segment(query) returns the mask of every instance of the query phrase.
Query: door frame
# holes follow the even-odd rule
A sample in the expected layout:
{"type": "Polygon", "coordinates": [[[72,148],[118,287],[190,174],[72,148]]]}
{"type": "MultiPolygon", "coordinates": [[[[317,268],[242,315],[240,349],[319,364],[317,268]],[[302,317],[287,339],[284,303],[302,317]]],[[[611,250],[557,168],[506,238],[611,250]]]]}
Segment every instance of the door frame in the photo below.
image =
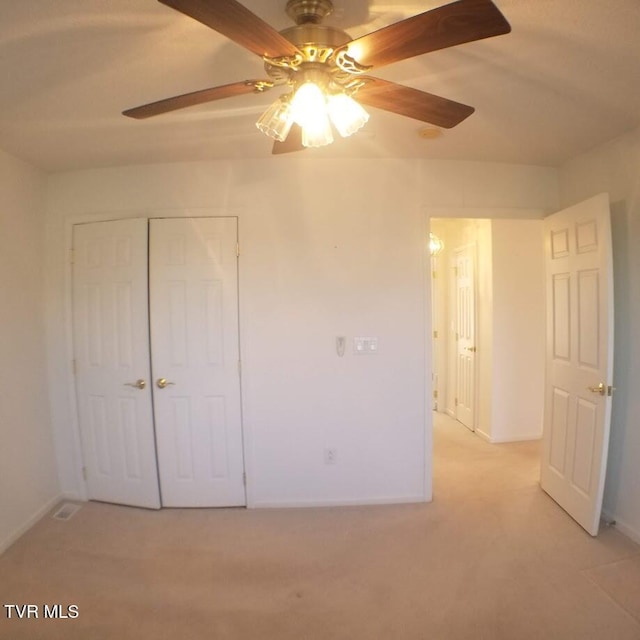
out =
{"type": "MultiPolygon", "coordinates": [[[[522,209],[500,208],[491,209],[479,208],[449,207],[425,207],[423,210],[425,218],[425,226],[428,232],[431,226],[431,219],[458,219],[462,218],[475,219],[490,219],[495,220],[504,219],[517,220],[536,219],[542,221],[551,213],[547,209],[522,209]]],[[[555,213],[590,200],[588,198],[561,209],[559,205],[551,212],[555,213]]],[[[428,422],[429,434],[432,438],[433,428],[433,418],[429,415],[428,422]]],[[[541,465],[544,453],[541,451],[540,458],[541,465]]],[[[612,373],[609,377],[609,381],[613,380],[612,373]]],[[[612,258],[615,262],[615,252],[612,258]]],[[[602,515],[606,513],[603,507],[602,515]]],[[[609,200],[609,194],[605,194],[609,200]]],[[[616,249],[612,247],[612,253],[616,249]]]]}
{"type": "MultiPolygon", "coordinates": [[[[431,220],[435,219],[456,220],[462,219],[477,220],[498,220],[502,219],[517,220],[541,220],[549,214],[548,210],[541,208],[488,207],[441,207],[423,206],[422,210],[426,239],[431,229],[431,220]]],[[[478,411],[479,378],[480,374],[480,358],[476,363],[476,393],[475,412],[476,428],[474,433],[485,440],[490,442],[490,437],[477,428],[479,418],[478,411]]],[[[426,372],[433,372],[433,345],[432,334],[428,332],[429,340],[429,347],[426,352],[426,372]]],[[[433,419],[432,410],[427,410],[426,437],[428,442],[432,442],[433,436],[433,419]]],[[[431,327],[433,311],[431,307],[431,295],[429,291],[425,296],[428,318],[427,328],[431,327]]],[[[427,374],[426,380],[429,403],[431,401],[432,382],[431,375],[427,374]]],[[[480,338],[478,334],[478,303],[475,307],[476,319],[476,345],[480,338]]],[[[478,285],[477,250],[476,252],[476,271],[474,279],[477,293],[478,285]]],[[[452,278],[451,271],[447,265],[447,278],[452,278]]],[[[448,410],[444,412],[455,420],[456,418],[448,410]]],[[[427,278],[430,285],[434,284],[433,279],[427,278]]],[[[433,460],[433,455],[430,449],[431,460],[433,460]]]]}
{"type": "MultiPolygon", "coordinates": [[[[134,218],[207,218],[214,217],[237,218],[238,242],[241,236],[241,209],[219,208],[199,208],[111,211],[106,211],[94,214],[70,215],[65,220],[64,235],[64,290],[63,294],[65,318],[64,364],[56,362],[56,375],[64,377],[68,391],[65,402],[72,441],[71,456],[73,460],[74,477],[76,490],[69,490],[63,487],[62,494],[65,498],[81,501],[90,500],[87,483],[84,477],[84,458],[80,430],[80,422],[78,413],[76,381],[74,366],[73,305],[73,230],[75,225],[111,221],[134,218]]],[[[251,432],[244,419],[244,392],[242,370],[239,377],[240,385],[240,413],[246,483],[246,508],[253,507],[252,469],[251,444],[251,432]]],[[[239,258],[238,263],[238,313],[239,350],[241,360],[243,352],[242,309],[242,277],[241,262],[239,258]]]]}

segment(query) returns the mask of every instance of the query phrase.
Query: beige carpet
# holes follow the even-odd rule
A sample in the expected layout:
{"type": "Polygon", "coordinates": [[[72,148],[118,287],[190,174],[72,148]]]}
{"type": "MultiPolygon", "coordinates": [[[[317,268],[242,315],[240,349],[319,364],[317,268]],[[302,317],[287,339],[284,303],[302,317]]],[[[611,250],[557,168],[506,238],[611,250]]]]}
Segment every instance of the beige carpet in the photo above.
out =
{"type": "Polygon", "coordinates": [[[331,639],[482,640],[640,640],[640,548],[612,528],[605,528],[596,540],[589,537],[537,487],[539,443],[489,445],[453,421],[438,416],[435,443],[435,497],[431,504],[372,507],[286,510],[164,510],[157,512],[93,503],[86,504],[66,523],[46,517],[0,557],[0,599],[3,604],[38,604],[39,619],[7,619],[6,607],[0,613],[0,638],[9,640],[194,639],[327,640],[331,639]],[[79,607],[77,619],[43,619],[41,604],[79,607]]]}

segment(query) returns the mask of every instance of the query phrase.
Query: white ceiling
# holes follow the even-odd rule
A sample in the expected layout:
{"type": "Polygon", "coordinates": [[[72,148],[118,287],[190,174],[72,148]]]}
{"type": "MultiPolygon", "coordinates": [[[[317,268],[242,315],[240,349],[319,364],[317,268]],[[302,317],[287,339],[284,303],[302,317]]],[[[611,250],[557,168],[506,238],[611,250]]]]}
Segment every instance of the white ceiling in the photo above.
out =
{"type": "MultiPolygon", "coordinates": [[[[125,118],[120,111],[166,97],[241,80],[265,77],[261,60],[205,26],[153,0],[0,0],[0,148],[49,171],[128,164],[223,158],[268,158],[272,143],[253,126],[256,118],[277,93],[233,98],[140,121],[125,118]]],[[[361,132],[326,148],[302,151],[298,157],[397,157],[481,160],[555,166],[575,155],[640,125],[640,2],[636,0],[496,0],[513,29],[511,34],[432,53],[382,68],[376,75],[474,106],[477,111],[462,124],[431,141],[417,135],[423,123],[370,108],[371,120],[361,132]]],[[[409,3],[395,0],[333,0],[337,11],[326,21],[346,30],[355,37],[447,2],[436,0],[409,3]]],[[[292,25],[283,10],[287,0],[246,0],[242,3],[278,30],[292,25]]]]}

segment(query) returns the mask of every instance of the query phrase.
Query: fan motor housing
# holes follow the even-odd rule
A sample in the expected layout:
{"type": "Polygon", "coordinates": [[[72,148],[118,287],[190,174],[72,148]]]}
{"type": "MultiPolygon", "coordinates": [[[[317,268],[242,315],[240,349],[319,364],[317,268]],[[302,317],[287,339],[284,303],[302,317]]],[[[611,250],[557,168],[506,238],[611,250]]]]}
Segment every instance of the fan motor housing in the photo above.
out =
{"type": "Polygon", "coordinates": [[[286,11],[289,17],[298,25],[308,23],[318,23],[333,11],[333,5],[331,0],[289,0],[286,7],[286,11]]]}

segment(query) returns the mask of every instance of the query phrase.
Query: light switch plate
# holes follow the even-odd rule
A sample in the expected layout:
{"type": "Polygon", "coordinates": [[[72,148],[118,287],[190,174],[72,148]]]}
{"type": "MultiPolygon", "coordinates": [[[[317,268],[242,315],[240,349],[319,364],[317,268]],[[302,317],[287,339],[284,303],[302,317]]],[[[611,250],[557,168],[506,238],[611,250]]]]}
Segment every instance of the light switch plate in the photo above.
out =
{"type": "Polygon", "coordinates": [[[357,355],[370,355],[377,354],[378,350],[378,337],[354,337],[354,353],[357,355]]]}

